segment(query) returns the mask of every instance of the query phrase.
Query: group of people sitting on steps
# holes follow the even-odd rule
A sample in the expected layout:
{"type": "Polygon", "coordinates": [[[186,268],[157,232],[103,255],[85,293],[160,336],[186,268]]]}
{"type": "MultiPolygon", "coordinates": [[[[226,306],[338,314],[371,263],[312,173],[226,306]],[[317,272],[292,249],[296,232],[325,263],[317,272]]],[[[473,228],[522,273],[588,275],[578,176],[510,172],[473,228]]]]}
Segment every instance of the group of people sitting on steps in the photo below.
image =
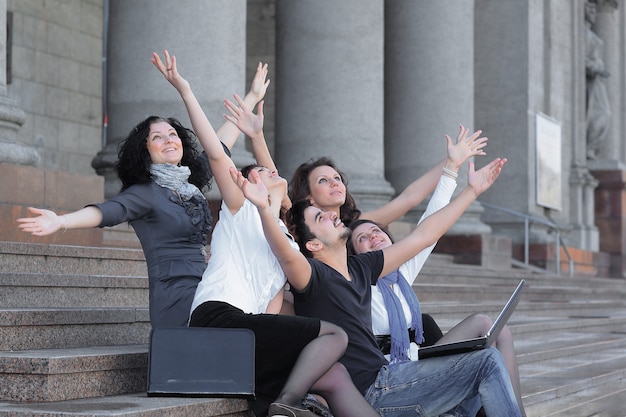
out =
{"type": "Polygon", "coordinates": [[[461,126],[456,141],[445,135],[447,156],[382,208],[362,213],[347,189],[346,177],[328,156],[300,164],[290,183],[279,175],[263,135],[263,98],[269,85],[267,64],[259,63],[248,94],[225,100],[226,121],[215,131],[187,82],[180,73],[176,58],[165,50],[163,57],[154,52],[150,62],[180,94],[192,125],[189,129],[172,117],[151,116],[137,124],[120,144],[116,169],[122,184],[121,192],[109,200],[60,215],[46,209],[28,208],[32,216],[16,219],[21,230],[40,237],[62,230],[111,226],[129,221],[140,240],[148,267],[150,320],[153,328],[190,326],[252,329],[255,335],[255,398],[250,405],[256,416],[305,416],[332,415],[337,417],[398,416],[524,416],[516,358],[511,333],[505,328],[494,347],[467,353],[417,360],[418,347],[484,335],[492,323],[486,315],[472,314],[444,335],[431,317],[422,313],[412,285],[439,238],[455,223],[473,201],[494,183],[507,159],[497,158],[476,171],[471,158],[483,155],[488,139],[461,126]],[[385,228],[432,195],[427,208],[413,232],[395,242],[385,228]],[[257,163],[238,170],[229,154],[241,131],[248,137],[257,163]],[[223,199],[215,227],[204,192],[213,178],[223,199]],[[459,167],[468,163],[467,186],[452,199],[459,167]],[[210,257],[205,250],[211,230],[210,257]]]}

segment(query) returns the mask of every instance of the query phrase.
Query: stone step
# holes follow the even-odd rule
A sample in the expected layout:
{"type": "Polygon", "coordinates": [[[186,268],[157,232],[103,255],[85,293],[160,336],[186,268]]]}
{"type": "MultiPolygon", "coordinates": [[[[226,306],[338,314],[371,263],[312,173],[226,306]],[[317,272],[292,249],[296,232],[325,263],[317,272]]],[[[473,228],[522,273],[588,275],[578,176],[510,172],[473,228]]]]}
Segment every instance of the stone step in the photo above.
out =
{"type": "MultiPolygon", "coordinates": [[[[517,360],[519,365],[534,364],[538,364],[564,357],[587,354],[593,354],[602,351],[626,347],[626,335],[614,333],[603,334],[591,333],[581,333],[575,332],[569,333],[561,332],[550,338],[545,338],[545,335],[530,335],[527,337],[515,339],[515,345],[517,360]]],[[[530,366],[527,366],[527,373],[530,373],[530,366]]],[[[515,336],[515,328],[513,325],[512,331],[515,336]]],[[[544,366],[538,369],[545,369],[544,366]]]]}
{"type": "MultiPolygon", "coordinates": [[[[28,244],[0,243],[0,393],[15,400],[0,402],[0,416],[96,416],[101,415],[142,416],[248,416],[245,400],[225,399],[149,398],[144,394],[149,330],[145,261],[140,250],[28,244]]],[[[620,279],[535,274],[520,270],[490,271],[478,266],[450,264],[447,257],[433,257],[423,269],[415,287],[425,312],[432,314],[445,331],[473,312],[483,312],[495,318],[518,281],[523,277],[527,282],[522,299],[509,323],[515,339],[526,407],[529,416],[620,416],[617,398],[624,398],[626,327],[626,287],[620,279]]]]}
{"type": "MultiPolygon", "coordinates": [[[[87,346],[91,344],[101,345],[112,344],[123,344],[146,343],[149,330],[149,316],[147,307],[95,307],[49,308],[16,308],[0,309],[0,350],[17,350],[42,348],[87,346]]],[[[626,328],[626,308],[622,307],[622,315],[616,315],[617,308],[605,311],[613,311],[613,318],[605,313],[576,311],[577,316],[554,314],[543,303],[540,309],[530,303],[521,301],[509,324],[515,328],[515,333],[521,337],[531,333],[562,332],[572,328],[592,328],[601,326],[605,331],[617,331],[626,328]]],[[[455,306],[457,311],[434,314],[427,303],[424,304],[424,311],[432,314],[441,328],[446,331],[473,312],[481,311],[494,318],[503,306],[499,304],[466,304],[458,302],[455,306]]]]}
{"type": "Polygon", "coordinates": [[[538,283],[557,284],[572,284],[578,286],[592,286],[594,283],[607,284],[624,281],[624,278],[615,278],[600,276],[574,276],[551,274],[540,274],[525,272],[520,272],[516,269],[496,270],[481,269],[481,267],[474,266],[470,269],[466,269],[465,265],[452,265],[449,267],[430,267],[425,265],[420,273],[420,278],[423,274],[433,277],[438,280],[443,281],[451,280],[461,283],[489,282],[497,285],[500,283],[517,282],[521,279],[525,279],[530,282],[538,283]]]}
{"type": "MultiPolygon", "coordinates": [[[[56,415],[62,409],[75,409],[81,402],[66,401],[57,395],[62,392],[72,395],[89,393],[103,395],[112,395],[107,390],[113,385],[119,390],[119,380],[125,381],[127,389],[134,389],[127,382],[133,378],[136,390],[142,391],[145,386],[145,368],[147,361],[147,345],[75,349],[4,353],[0,360],[3,369],[30,369],[29,373],[41,379],[47,376],[53,380],[46,384],[25,383],[26,387],[21,387],[18,380],[7,379],[0,386],[13,388],[10,398],[1,398],[2,401],[32,401],[26,395],[51,394],[45,398],[35,398],[34,401],[61,401],[49,405],[39,404],[35,408],[39,410],[54,410],[56,415]],[[28,388],[34,385],[36,389],[31,393],[28,388]],[[42,390],[40,386],[45,386],[50,392],[42,390]],[[134,372],[133,367],[144,368],[134,372]],[[51,375],[55,372],[61,375],[51,375]]],[[[580,398],[602,385],[604,395],[609,387],[623,387],[626,362],[626,346],[622,335],[621,340],[608,342],[582,354],[579,350],[576,355],[559,354],[558,364],[553,359],[536,361],[531,364],[520,363],[525,403],[530,416],[543,415],[555,400],[572,401],[571,397],[580,398]],[[603,366],[591,366],[602,358],[603,366]]],[[[0,416],[4,408],[12,410],[12,404],[0,403],[0,416]]],[[[111,399],[94,399],[94,402],[108,403],[111,399]]],[[[130,407],[134,409],[137,405],[134,401],[130,407]]],[[[6,389],[0,391],[7,396],[6,389]]],[[[31,409],[26,405],[19,408],[31,409]]],[[[126,411],[121,411],[121,415],[126,415],[126,411]]]]}
{"type": "Polygon", "coordinates": [[[148,345],[124,345],[122,346],[94,346],[79,348],[26,350],[22,351],[0,352],[0,401],[44,402],[115,395],[146,391],[147,378],[148,345]]]}
{"type": "Polygon", "coordinates": [[[607,379],[594,386],[595,380],[589,388],[571,393],[564,394],[546,401],[525,405],[526,412],[529,417],[604,417],[621,417],[626,416],[626,411],[624,408],[624,398],[626,398],[626,389],[622,383],[621,388],[616,388],[615,385],[616,380],[609,380],[607,379]]]}
{"type": "Polygon", "coordinates": [[[0,417],[109,417],[113,416],[122,417],[246,417],[252,417],[248,409],[248,401],[241,399],[203,398],[158,397],[147,397],[145,393],[136,393],[123,395],[53,402],[22,403],[18,402],[0,402],[0,417]]]}
{"type": "Polygon", "coordinates": [[[525,361],[519,365],[520,370],[524,370],[524,378],[532,378],[536,383],[526,388],[538,393],[545,391],[545,387],[549,387],[551,380],[557,374],[563,377],[563,381],[576,381],[600,375],[611,375],[616,371],[626,372],[626,347],[623,343],[617,345],[611,341],[599,339],[596,345],[590,344],[578,346],[573,349],[561,348],[559,357],[553,357],[543,358],[537,355],[532,362],[525,361]],[[541,384],[546,385],[543,389],[541,384]]]}
{"type": "Polygon", "coordinates": [[[579,332],[600,333],[624,333],[626,328],[626,316],[622,316],[593,318],[549,319],[520,322],[519,319],[515,319],[514,335],[519,338],[523,338],[529,333],[538,334],[542,334],[546,337],[552,337],[552,335],[575,331],[579,332]]]}
{"type": "Polygon", "coordinates": [[[521,279],[526,279],[527,283],[551,285],[555,285],[559,287],[570,286],[592,289],[596,288],[603,289],[607,286],[612,287],[617,283],[623,282],[623,279],[602,277],[556,275],[557,274],[537,274],[515,269],[505,270],[492,270],[484,269],[480,266],[455,264],[432,266],[428,260],[419,274],[418,282],[445,283],[496,285],[517,283],[521,279]]]}
{"type": "MultiPolygon", "coordinates": [[[[527,357],[529,361],[539,360],[542,356],[546,356],[551,353],[543,350],[547,348],[554,348],[553,358],[575,349],[584,349],[589,344],[589,349],[593,348],[593,342],[618,340],[626,346],[626,341],[623,330],[626,325],[626,319],[618,323],[612,322],[607,323],[603,322],[589,323],[587,327],[561,326],[557,324],[552,327],[557,330],[547,331],[543,328],[543,323],[535,323],[530,329],[523,323],[514,320],[508,324],[513,336],[518,356],[523,359],[525,354],[534,354],[527,357]]],[[[443,332],[447,333],[448,327],[442,327],[443,332]]]]}
{"type": "MultiPolygon", "coordinates": [[[[77,307],[90,306],[107,307],[147,305],[148,279],[142,276],[99,276],[79,274],[9,273],[0,272],[0,307],[77,307]]],[[[447,310],[458,311],[466,306],[471,306],[471,302],[464,301],[463,303],[446,301],[456,299],[471,300],[476,304],[467,313],[482,311],[488,313],[497,313],[510,294],[509,285],[489,286],[489,292],[481,285],[453,284],[420,284],[415,287],[425,308],[431,306],[438,306],[437,313],[447,310]]],[[[603,295],[598,303],[591,296],[579,297],[579,288],[569,288],[570,299],[565,298],[560,305],[554,300],[535,301],[536,311],[543,311],[548,308],[566,311],[565,306],[571,309],[588,310],[595,307],[601,309],[619,306],[626,296],[607,301],[603,295]],[[572,294],[576,294],[576,299],[572,299],[572,294]]],[[[539,289],[532,284],[527,284],[522,299],[536,299],[535,292],[543,293],[545,289],[539,289]]]]}
{"type": "MultiPolygon", "coordinates": [[[[516,309],[514,316],[522,315],[532,317],[540,317],[544,316],[555,317],[575,317],[586,316],[605,317],[612,311],[618,311],[626,309],[626,300],[594,300],[587,302],[525,302],[522,295],[522,299],[516,309]]],[[[504,306],[504,300],[497,302],[490,301],[477,303],[464,301],[433,302],[420,302],[422,311],[431,315],[436,318],[449,318],[459,321],[473,313],[483,313],[495,318],[504,306]]]]}
{"type": "Polygon", "coordinates": [[[555,411],[551,412],[546,408],[537,409],[537,415],[548,417],[569,417],[573,416],[596,417],[621,417],[626,416],[626,412],[624,404],[626,396],[626,389],[615,390],[611,386],[602,385],[586,391],[583,393],[579,393],[574,397],[561,398],[556,401],[550,403],[549,407],[555,411]]]}
{"type": "Polygon", "coordinates": [[[527,277],[540,277],[544,279],[552,277],[562,277],[561,275],[549,274],[545,275],[543,274],[539,275],[532,272],[513,268],[502,270],[487,269],[477,265],[446,263],[441,260],[433,262],[433,258],[430,257],[425,263],[422,270],[428,274],[440,277],[452,277],[457,276],[468,281],[477,278],[496,278],[500,277],[506,279],[519,279],[527,277]]]}
{"type": "MultiPolygon", "coordinates": [[[[87,385],[83,386],[84,381],[89,381],[96,386],[102,396],[129,392],[142,391],[145,386],[145,380],[135,378],[130,381],[123,379],[127,375],[147,374],[147,344],[127,346],[90,346],[79,348],[28,350],[20,351],[0,352],[0,367],[3,371],[0,375],[0,386],[4,385],[3,378],[14,389],[2,400],[25,401],[55,401],[78,397],[62,397],[66,395],[92,395],[93,388],[87,385]],[[64,391],[46,392],[39,387],[55,387],[53,383],[45,384],[41,380],[56,381],[67,379],[71,373],[71,380],[63,381],[64,391]],[[104,365],[113,363],[111,368],[103,369],[104,365]],[[29,392],[33,385],[37,388],[33,393],[29,392]],[[109,387],[112,379],[116,387],[109,387]],[[111,376],[116,374],[124,376],[120,378],[111,376]],[[127,382],[118,386],[121,379],[127,382]],[[117,393],[112,391],[116,389],[123,389],[117,393]],[[79,386],[71,386],[73,381],[79,386]],[[27,399],[26,395],[34,395],[27,399]]],[[[592,358],[607,350],[626,349],[626,334],[586,334],[578,332],[546,340],[544,334],[528,333],[522,338],[516,338],[516,348],[518,355],[518,360],[524,376],[540,374],[546,370],[551,361],[569,357],[587,355],[592,358]]],[[[515,335],[516,324],[511,327],[515,335]]]]}
{"type": "Polygon", "coordinates": [[[150,329],[148,308],[142,307],[136,308],[96,308],[4,309],[0,310],[0,351],[82,347],[147,343],[150,329]]]}
{"type": "MultiPolygon", "coordinates": [[[[500,285],[491,285],[483,283],[461,284],[456,282],[446,283],[432,283],[422,280],[413,284],[413,288],[418,295],[421,302],[432,302],[458,299],[463,300],[472,300],[476,302],[494,302],[499,300],[504,303],[509,297],[517,283],[508,282],[500,285]]],[[[558,285],[539,285],[531,281],[526,283],[522,296],[524,300],[537,302],[554,301],[568,302],[573,301],[584,301],[597,299],[610,300],[623,300],[626,296],[626,286],[614,288],[597,287],[593,288],[576,286],[571,283],[558,285]]]]}
{"type": "Polygon", "coordinates": [[[625,411],[623,394],[626,390],[626,345],[618,348],[562,357],[519,366],[524,394],[524,402],[529,415],[546,416],[551,415],[567,415],[586,416],[590,415],[615,416],[623,416],[625,411]],[[621,398],[622,401],[618,408],[614,398],[621,398]],[[590,414],[580,414],[585,407],[590,414]],[[602,403],[601,398],[607,399],[607,404],[602,403]]]}
{"type": "Polygon", "coordinates": [[[102,276],[78,274],[19,273],[1,272],[0,277],[0,308],[41,307],[117,307],[148,306],[148,279],[144,276],[102,276]]]}
{"type": "Polygon", "coordinates": [[[143,253],[140,249],[91,247],[62,245],[51,245],[0,241],[0,271],[16,273],[76,274],[83,274],[109,276],[147,276],[147,269],[143,253]]]}

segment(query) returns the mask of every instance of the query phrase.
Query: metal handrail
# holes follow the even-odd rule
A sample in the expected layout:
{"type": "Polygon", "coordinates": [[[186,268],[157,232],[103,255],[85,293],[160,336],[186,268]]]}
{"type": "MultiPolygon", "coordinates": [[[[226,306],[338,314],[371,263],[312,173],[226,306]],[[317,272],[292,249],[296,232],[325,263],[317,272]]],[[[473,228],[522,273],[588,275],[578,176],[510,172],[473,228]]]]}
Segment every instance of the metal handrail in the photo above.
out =
{"type": "Polygon", "coordinates": [[[529,231],[531,222],[541,224],[547,226],[555,232],[556,248],[556,274],[560,275],[561,271],[560,260],[560,250],[562,246],[568,259],[569,269],[569,277],[573,276],[574,272],[574,263],[569,251],[562,238],[561,232],[557,224],[549,220],[520,212],[499,206],[489,203],[478,201],[483,206],[498,211],[506,213],[524,219],[524,265],[530,268],[529,257],[529,231]]]}

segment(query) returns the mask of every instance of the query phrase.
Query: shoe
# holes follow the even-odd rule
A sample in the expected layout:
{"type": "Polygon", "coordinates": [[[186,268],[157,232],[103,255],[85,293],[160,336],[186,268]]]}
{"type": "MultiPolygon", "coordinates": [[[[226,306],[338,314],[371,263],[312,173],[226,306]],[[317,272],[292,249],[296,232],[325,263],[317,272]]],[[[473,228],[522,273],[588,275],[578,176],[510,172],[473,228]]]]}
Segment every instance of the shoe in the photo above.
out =
{"type": "Polygon", "coordinates": [[[279,403],[272,403],[269,407],[268,416],[271,417],[317,417],[315,413],[307,409],[303,409],[279,403]]]}
{"type": "Polygon", "coordinates": [[[302,405],[306,407],[306,408],[314,413],[318,416],[325,417],[334,417],[330,411],[327,407],[316,399],[314,395],[308,394],[306,398],[302,401],[302,405]]]}

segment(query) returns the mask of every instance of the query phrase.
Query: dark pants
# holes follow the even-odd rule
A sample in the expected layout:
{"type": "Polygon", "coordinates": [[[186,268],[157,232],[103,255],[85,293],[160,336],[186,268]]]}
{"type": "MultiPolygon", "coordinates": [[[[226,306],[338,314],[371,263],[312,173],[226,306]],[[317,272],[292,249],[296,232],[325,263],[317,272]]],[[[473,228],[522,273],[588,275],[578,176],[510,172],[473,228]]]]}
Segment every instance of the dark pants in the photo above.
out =
{"type": "Polygon", "coordinates": [[[420,346],[427,346],[434,345],[437,341],[443,337],[443,333],[433,318],[433,317],[427,314],[422,314],[423,327],[423,331],[424,341],[420,346]]]}

